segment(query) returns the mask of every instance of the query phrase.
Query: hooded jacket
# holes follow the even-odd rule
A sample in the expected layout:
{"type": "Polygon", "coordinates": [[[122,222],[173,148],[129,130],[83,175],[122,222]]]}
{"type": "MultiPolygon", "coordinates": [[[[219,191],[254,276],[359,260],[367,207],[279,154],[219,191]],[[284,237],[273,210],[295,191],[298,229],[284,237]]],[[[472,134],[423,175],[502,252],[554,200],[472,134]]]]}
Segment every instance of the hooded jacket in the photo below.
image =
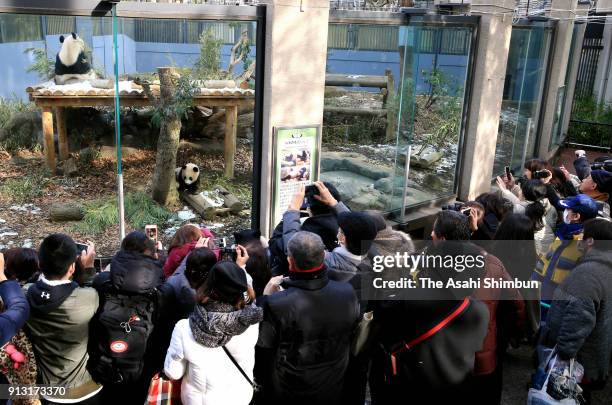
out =
{"type": "Polygon", "coordinates": [[[564,359],[576,358],[585,368],[585,378],[592,381],[604,381],[608,377],[612,351],[612,251],[592,249],[584,255],[575,268],[557,289],[548,316],[548,321],[544,331],[545,341],[548,346],[552,347],[556,344],[559,355],[564,359]]]}
{"type": "Polygon", "coordinates": [[[0,296],[5,310],[0,315],[0,345],[6,344],[17,332],[24,324],[28,318],[29,314],[29,306],[20,286],[17,281],[7,280],[0,283],[0,296]]]}
{"type": "Polygon", "coordinates": [[[102,388],[92,380],[86,368],[88,357],[87,348],[89,333],[89,322],[94,317],[99,305],[98,293],[90,287],[80,288],[75,281],[65,280],[48,280],[42,275],[36,283],[24,286],[32,314],[26,324],[26,329],[34,348],[41,382],[45,384],[65,386],[67,391],[63,399],[78,399],[93,395],[102,388]]]}

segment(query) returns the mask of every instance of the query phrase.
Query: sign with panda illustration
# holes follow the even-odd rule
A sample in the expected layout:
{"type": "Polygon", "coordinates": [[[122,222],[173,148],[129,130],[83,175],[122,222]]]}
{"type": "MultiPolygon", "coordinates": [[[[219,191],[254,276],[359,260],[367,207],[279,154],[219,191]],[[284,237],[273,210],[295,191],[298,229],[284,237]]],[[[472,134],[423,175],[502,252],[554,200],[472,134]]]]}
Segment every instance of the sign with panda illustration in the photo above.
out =
{"type": "Polygon", "coordinates": [[[274,129],[273,150],[273,182],[271,226],[272,228],[279,223],[293,196],[302,184],[306,185],[311,184],[318,179],[319,158],[318,151],[320,132],[320,126],[316,125],[274,129]]]}
{"type": "Polygon", "coordinates": [[[62,34],[59,39],[62,46],[56,57],[55,68],[55,83],[59,85],[68,84],[88,80],[96,79],[96,75],[87,58],[85,51],[85,42],[74,32],[65,38],[62,34]]]}

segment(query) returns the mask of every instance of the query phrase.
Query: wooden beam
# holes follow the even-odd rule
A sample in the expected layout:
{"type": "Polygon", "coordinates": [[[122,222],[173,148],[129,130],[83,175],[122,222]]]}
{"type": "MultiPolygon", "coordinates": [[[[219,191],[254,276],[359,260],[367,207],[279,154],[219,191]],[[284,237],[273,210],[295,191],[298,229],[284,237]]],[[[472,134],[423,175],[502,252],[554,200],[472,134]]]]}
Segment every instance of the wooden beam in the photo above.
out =
{"type": "Polygon", "coordinates": [[[348,115],[370,116],[383,117],[388,115],[387,109],[377,109],[371,108],[367,109],[363,108],[341,107],[337,106],[324,106],[324,113],[332,113],[348,115]]]}
{"type": "Polygon", "coordinates": [[[59,157],[60,161],[66,160],[69,156],[69,147],[67,133],[66,124],[65,107],[57,107],[55,115],[56,119],[56,123],[58,135],[59,157]]]}
{"type": "Polygon", "coordinates": [[[236,150],[237,124],[238,110],[237,106],[229,106],[225,108],[226,114],[225,141],[225,157],[224,155],[225,162],[225,177],[230,178],[234,178],[234,162],[236,150]]]}
{"type": "Polygon", "coordinates": [[[396,116],[399,112],[393,108],[389,108],[389,103],[394,103],[395,99],[394,78],[391,70],[387,69],[384,74],[387,76],[388,84],[387,93],[384,98],[383,105],[387,110],[386,140],[390,141],[396,138],[397,122],[397,116],[396,116]]]}
{"type": "Polygon", "coordinates": [[[387,88],[388,84],[386,76],[360,75],[334,74],[326,74],[325,81],[325,85],[328,86],[355,87],[364,87],[387,88]]]}
{"type": "Polygon", "coordinates": [[[44,150],[46,158],[46,162],[48,167],[53,174],[55,173],[56,165],[56,160],[54,140],[53,121],[53,113],[51,107],[44,107],[42,113],[43,140],[44,142],[44,150]]]}

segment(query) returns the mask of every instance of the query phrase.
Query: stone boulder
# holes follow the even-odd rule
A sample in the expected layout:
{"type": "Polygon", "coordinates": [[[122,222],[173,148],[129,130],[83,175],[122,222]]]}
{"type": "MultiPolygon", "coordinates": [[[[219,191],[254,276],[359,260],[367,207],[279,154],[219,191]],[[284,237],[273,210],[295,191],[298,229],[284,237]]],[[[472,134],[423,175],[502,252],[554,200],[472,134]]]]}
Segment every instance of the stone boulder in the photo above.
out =
{"type": "Polygon", "coordinates": [[[352,152],[326,152],[322,154],[321,161],[321,171],[348,171],[369,178],[373,181],[392,176],[392,167],[379,166],[368,162],[365,156],[361,154],[352,152]]]}

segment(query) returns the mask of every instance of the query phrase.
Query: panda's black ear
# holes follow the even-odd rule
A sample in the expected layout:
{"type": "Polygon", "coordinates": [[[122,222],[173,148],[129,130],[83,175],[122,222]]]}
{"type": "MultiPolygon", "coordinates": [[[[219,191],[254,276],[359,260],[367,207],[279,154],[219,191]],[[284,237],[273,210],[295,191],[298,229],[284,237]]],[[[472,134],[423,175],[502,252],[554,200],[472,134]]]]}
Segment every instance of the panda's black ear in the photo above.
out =
{"type": "Polygon", "coordinates": [[[182,169],[185,170],[186,169],[186,165],[182,165],[182,169]]]}
{"type": "Polygon", "coordinates": [[[76,33],[72,32],[71,34],[73,38],[73,39],[77,39],[77,37],[76,33]]]}
{"type": "Polygon", "coordinates": [[[199,170],[200,169],[196,166],[194,166],[193,169],[193,171],[197,173],[199,170]]]}
{"type": "Polygon", "coordinates": [[[62,34],[59,38],[60,43],[63,43],[65,38],[62,34]]]}

